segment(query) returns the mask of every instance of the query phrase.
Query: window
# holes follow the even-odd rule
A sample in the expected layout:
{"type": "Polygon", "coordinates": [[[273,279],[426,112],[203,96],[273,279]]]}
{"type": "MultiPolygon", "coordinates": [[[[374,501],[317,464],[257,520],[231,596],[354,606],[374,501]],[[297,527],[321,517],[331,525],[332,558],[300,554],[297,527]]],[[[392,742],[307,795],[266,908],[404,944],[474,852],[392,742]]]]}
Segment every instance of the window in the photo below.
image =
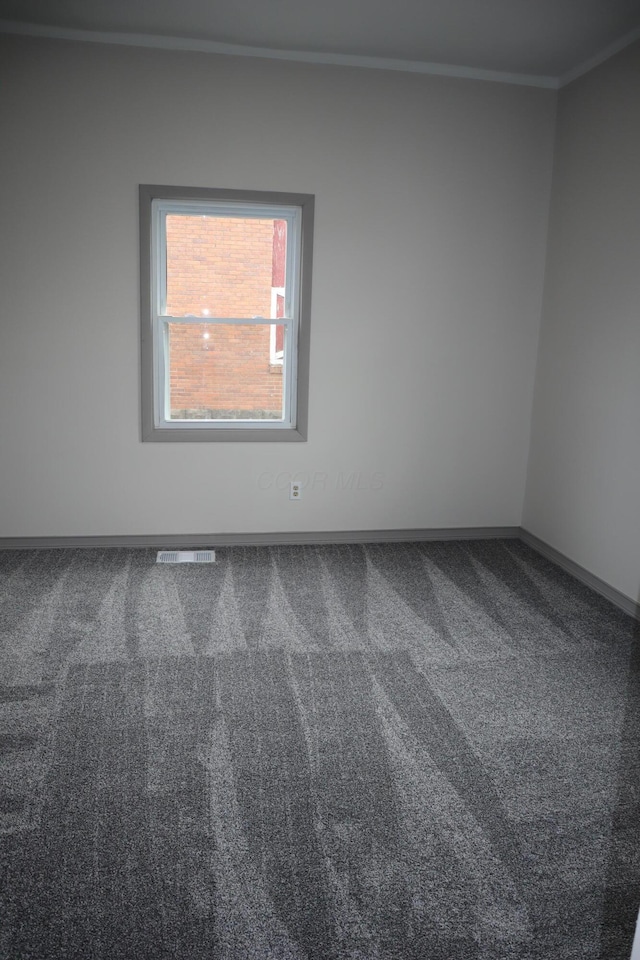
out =
{"type": "Polygon", "coordinates": [[[307,426],[311,260],[314,197],[307,195],[217,190],[144,185],[140,187],[141,254],[142,439],[148,441],[293,441],[306,440],[307,426]]]}

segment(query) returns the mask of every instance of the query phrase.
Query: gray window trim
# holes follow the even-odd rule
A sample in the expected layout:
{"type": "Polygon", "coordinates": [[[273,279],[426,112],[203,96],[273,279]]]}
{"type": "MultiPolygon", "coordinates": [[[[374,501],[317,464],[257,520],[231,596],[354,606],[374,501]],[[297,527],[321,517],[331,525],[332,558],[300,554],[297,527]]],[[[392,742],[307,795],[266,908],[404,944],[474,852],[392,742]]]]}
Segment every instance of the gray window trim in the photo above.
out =
{"type": "Polygon", "coordinates": [[[156,442],[240,442],[298,442],[307,440],[312,256],[314,208],[314,195],[275,192],[214,189],[145,184],[139,186],[140,221],[141,411],[142,440],[156,442]],[[152,241],[152,204],[154,200],[178,201],[223,201],[280,206],[284,205],[299,207],[301,214],[300,237],[300,260],[298,325],[292,336],[294,345],[297,337],[297,370],[293,379],[295,392],[291,405],[295,411],[294,426],[278,424],[236,427],[212,423],[198,424],[198,428],[173,424],[157,426],[154,417],[157,370],[155,343],[156,324],[153,312],[154,297],[152,287],[154,280],[152,241]]]}

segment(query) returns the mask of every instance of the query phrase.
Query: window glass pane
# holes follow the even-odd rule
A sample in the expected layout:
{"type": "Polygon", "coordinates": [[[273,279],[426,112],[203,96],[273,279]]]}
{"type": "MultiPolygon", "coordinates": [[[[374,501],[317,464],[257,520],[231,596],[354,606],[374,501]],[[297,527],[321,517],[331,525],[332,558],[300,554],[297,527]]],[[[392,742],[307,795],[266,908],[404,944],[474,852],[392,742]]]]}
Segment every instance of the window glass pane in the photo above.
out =
{"type": "Polygon", "coordinates": [[[193,420],[284,419],[283,366],[271,363],[271,327],[284,329],[281,324],[239,324],[168,323],[170,420],[193,420]]]}
{"type": "Polygon", "coordinates": [[[282,316],[273,312],[274,290],[281,292],[285,285],[287,224],[284,220],[186,214],[166,214],[166,313],[175,316],[203,316],[244,318],[282,316]]]}

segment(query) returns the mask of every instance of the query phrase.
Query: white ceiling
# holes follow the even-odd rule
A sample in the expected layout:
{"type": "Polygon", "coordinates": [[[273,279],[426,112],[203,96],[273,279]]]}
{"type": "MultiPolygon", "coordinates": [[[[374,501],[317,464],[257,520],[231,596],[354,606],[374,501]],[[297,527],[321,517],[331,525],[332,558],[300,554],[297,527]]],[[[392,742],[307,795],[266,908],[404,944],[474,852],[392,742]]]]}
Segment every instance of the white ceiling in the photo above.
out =
{"type": "Polygon", "coordinates": [[[82,38],[76,31],[87,31],[84,39],[101,39],[95,33],[110,41],[221,51],[360,65],[474,75],[485,72],[504,74],[504,80],[557,86],[640,36],[640,0],[320,0],[314,3],[309,0],[0,0],[0,31],[43,34],[82,38]]]}

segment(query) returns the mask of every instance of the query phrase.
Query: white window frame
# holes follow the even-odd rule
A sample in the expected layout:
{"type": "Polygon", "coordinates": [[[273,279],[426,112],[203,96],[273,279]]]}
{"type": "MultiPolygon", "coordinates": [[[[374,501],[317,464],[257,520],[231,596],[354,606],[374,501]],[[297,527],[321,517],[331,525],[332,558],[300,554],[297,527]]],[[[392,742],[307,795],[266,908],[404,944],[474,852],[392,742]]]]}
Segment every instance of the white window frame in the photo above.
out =
{"type": "Polygon", "coordinates": [[[142,417],[142,441],[307,440],[310,300],[311,296],[311,257],[314,197],[306,195],[140,185],[142,417]],[[276,320],[284,329],[283,390],[283,415],[282,419],[212,420],[172,420],[170,414],[168,340],[169,323],[263,325],[271,327],[270,343],[275,347],[275,325],[273,317],[252,317],[172,316],[166,313],[166,217],[170,214],[213,215],[277,219],[287,221],[287,258],[285,276],[285,316],[276,320]]]}

